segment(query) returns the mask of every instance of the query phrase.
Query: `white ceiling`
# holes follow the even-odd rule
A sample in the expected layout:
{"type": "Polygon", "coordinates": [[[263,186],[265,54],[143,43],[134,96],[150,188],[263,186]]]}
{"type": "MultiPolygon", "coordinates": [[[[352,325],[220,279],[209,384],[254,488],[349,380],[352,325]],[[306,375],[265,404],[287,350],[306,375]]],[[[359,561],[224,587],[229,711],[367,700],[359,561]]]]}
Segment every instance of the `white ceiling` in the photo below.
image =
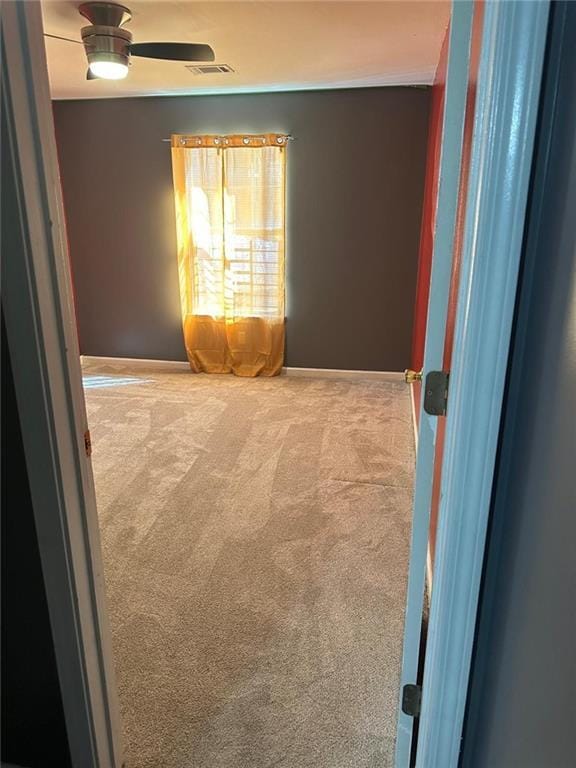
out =
{"type": "MultiPolygon", "coordinates": [[[[127,26],[133,34],[135,42],[158,41],[206,42],[215,49],[217,63],[229,64],[236,71],[232,74],[194,75],[181,63],[134,58],[127,79],[120,81],[85,80],[87,64],[82,46],[45,37],[52,96],[57,99],[117,97],[175,94],[226,93],[415,84],[428,84],[432,82],[450,12],[450,0],[372,2],[335,0],[324,2],[302,0],[294,2],[254,0],[196,2],[167,0],[123,0],[134,16],[127,26]]],[[[80,28],[88,23],[77,12],[80,0],[43,0],[44,32],[80,40],[80,28]]]]}

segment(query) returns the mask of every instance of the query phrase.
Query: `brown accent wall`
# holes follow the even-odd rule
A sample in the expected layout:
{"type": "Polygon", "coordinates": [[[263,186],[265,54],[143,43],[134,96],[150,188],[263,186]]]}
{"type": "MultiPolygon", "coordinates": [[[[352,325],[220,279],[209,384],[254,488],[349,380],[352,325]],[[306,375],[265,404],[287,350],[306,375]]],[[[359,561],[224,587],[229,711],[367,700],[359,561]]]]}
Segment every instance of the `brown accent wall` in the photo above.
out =
{"type": "Polygon", "coordinates": [[[287,366],[400,371],[409,365],[428,126],[429,93],[428,89],[397,87],[330,91],[216,96],[162,97],[54,102],[54,111],[75,288],[81,350],[83,354],[185,360],[180,323],[175,231],[169,144],[160,141],[174,133],[288,132],[297,138],[288,148],[287,257],[287,366]]]}

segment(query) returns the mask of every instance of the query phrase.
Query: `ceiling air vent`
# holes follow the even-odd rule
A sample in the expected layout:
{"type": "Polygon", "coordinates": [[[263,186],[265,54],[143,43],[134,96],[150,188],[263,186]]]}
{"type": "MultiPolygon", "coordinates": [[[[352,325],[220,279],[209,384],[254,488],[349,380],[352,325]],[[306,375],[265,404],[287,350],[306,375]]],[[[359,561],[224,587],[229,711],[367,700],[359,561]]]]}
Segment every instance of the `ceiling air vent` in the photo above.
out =
{"type": "Polygon", "coordinates": [[[196,75],[206,75],[228,73],[234,73],[235,71],[232,67],[226,64],[202,64],[198,65],[190,65],[185,67],[196,75]]]}

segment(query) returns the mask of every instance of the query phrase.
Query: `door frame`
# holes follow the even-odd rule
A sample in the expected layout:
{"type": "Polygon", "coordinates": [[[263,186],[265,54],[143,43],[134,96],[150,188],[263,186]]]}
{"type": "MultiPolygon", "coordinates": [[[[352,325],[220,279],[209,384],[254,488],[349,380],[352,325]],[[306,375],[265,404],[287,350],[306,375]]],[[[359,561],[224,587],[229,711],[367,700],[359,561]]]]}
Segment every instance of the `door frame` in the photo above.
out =
{"type": "MultiPolygon", "coordinates": [[[[9,92],[14,131],[14,159],[20,175],[21,224],[27,246],[24,260],[7,259],[6,273],[11,282],[11,293],[3,295],[25,450],[73,768],[120,768],[122,762],[119,715],[106,610],[96,506],[91,468],[83,442],[87,426],[51,106],[39,4],[8,1],[1,6],[4,47],[3,83],[9,92]]],[[[532,3],[486,3],[469,193],[447,427],[435,569],[418,743],[417,766],[457,766],[477,609],[479,586],[524,222],[548,15],[548,0],[532,3]],[[480,426],[476,414],[486,414],[480,426]]]]}
{"type": "MultiPolygon", "coordinates": [[[[459,0],[453,7],[450,23],[444,104],[442,115],[440,163],[437,196],[437,203],[423,364],[423,376],[429,371],[441,369],[443,360],[457,219],[470,65],[470,57],[475,8],[473,0],[459,0]]],[[[418,444],[417,448],[409,564],[395,752],[395,768],[406,768],[410,765],[413,742],[414,718],[402,710],[403,686],[418,683],[425,592],[428,570],[428,587],[431,588],[429,533],[437,427],[437,417],[429,415],[422,407],[423,395],[421,390],[418,424],[418,444]]]]}
{"type": "Polygon", "coordinates": [[[447,417],[433,583],[422,689],[422,703],[416,751],[416,768],[458,765],[466,704],[490,506],[525,223],[548,24],[549,0],[531,3],[490,1],[485,4],[470,170],[447,417]]]}

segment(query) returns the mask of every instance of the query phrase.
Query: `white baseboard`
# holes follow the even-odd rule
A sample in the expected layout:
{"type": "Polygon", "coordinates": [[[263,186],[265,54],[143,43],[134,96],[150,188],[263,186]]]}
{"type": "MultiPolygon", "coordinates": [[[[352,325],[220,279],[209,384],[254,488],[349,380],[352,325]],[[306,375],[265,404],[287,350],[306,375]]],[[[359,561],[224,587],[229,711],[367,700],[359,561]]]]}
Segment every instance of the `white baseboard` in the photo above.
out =
{"type": "MultiPolygon", "coordinates": [[[[416,453],[418,449],[418,424],[416,410],[416,405],[414,395],[414,383],[410,387],[411,405],[413,426],[414,438],[416,453]]],[[[430,543],[428,542],[427,552],[426,571],[427,576],[426,581],[429,602],[431,599],[432,583],[433,575],[433,571],[430,546],[430,543]]]]}
{"type": "Polygon", "coordinates": [[[158,371],[172,372],[183,371],[190,371],[190,366],[188,362],[182,361],[174,361],[134,358],[91,356],[81,355],[81,365],[117,365],[128,366],[135,370],[148,370],[152,369],[158,371]]]}
{"type": "Polygon", "coordinates": [[[313,368],[291,367],[284,367],[281,374],[290,377],[301,377],[331,379],[366,380],[373,380],[393,382],[404,382],[404,372],[374,371],[334,369],[313,368]]]}
{"type": "MultiPolygon", "coordinates": [[[[331,379],[370,380],[397,382],[404,382],[404,374],[400,372],[370,371],[311,368],[286,367],[282,368],[282,375],[290,377],[301,377],[331,379]]],[[[184,371],[191,371],[188,362],[133,358],[91,356],[81,355],[81,363],[88,365],[119,365],[128,366],[134,370],[143,369],[169,372],[184,371]]]]}
{"type": "Polygon", "coordinates": [[[415,450],[417,453],[418,445],[418,423],[416,411],[416,407],[414,393],[414,384],[411,384],[410,387],[411,409],[412,417],[414,440],[415,450]]]}

